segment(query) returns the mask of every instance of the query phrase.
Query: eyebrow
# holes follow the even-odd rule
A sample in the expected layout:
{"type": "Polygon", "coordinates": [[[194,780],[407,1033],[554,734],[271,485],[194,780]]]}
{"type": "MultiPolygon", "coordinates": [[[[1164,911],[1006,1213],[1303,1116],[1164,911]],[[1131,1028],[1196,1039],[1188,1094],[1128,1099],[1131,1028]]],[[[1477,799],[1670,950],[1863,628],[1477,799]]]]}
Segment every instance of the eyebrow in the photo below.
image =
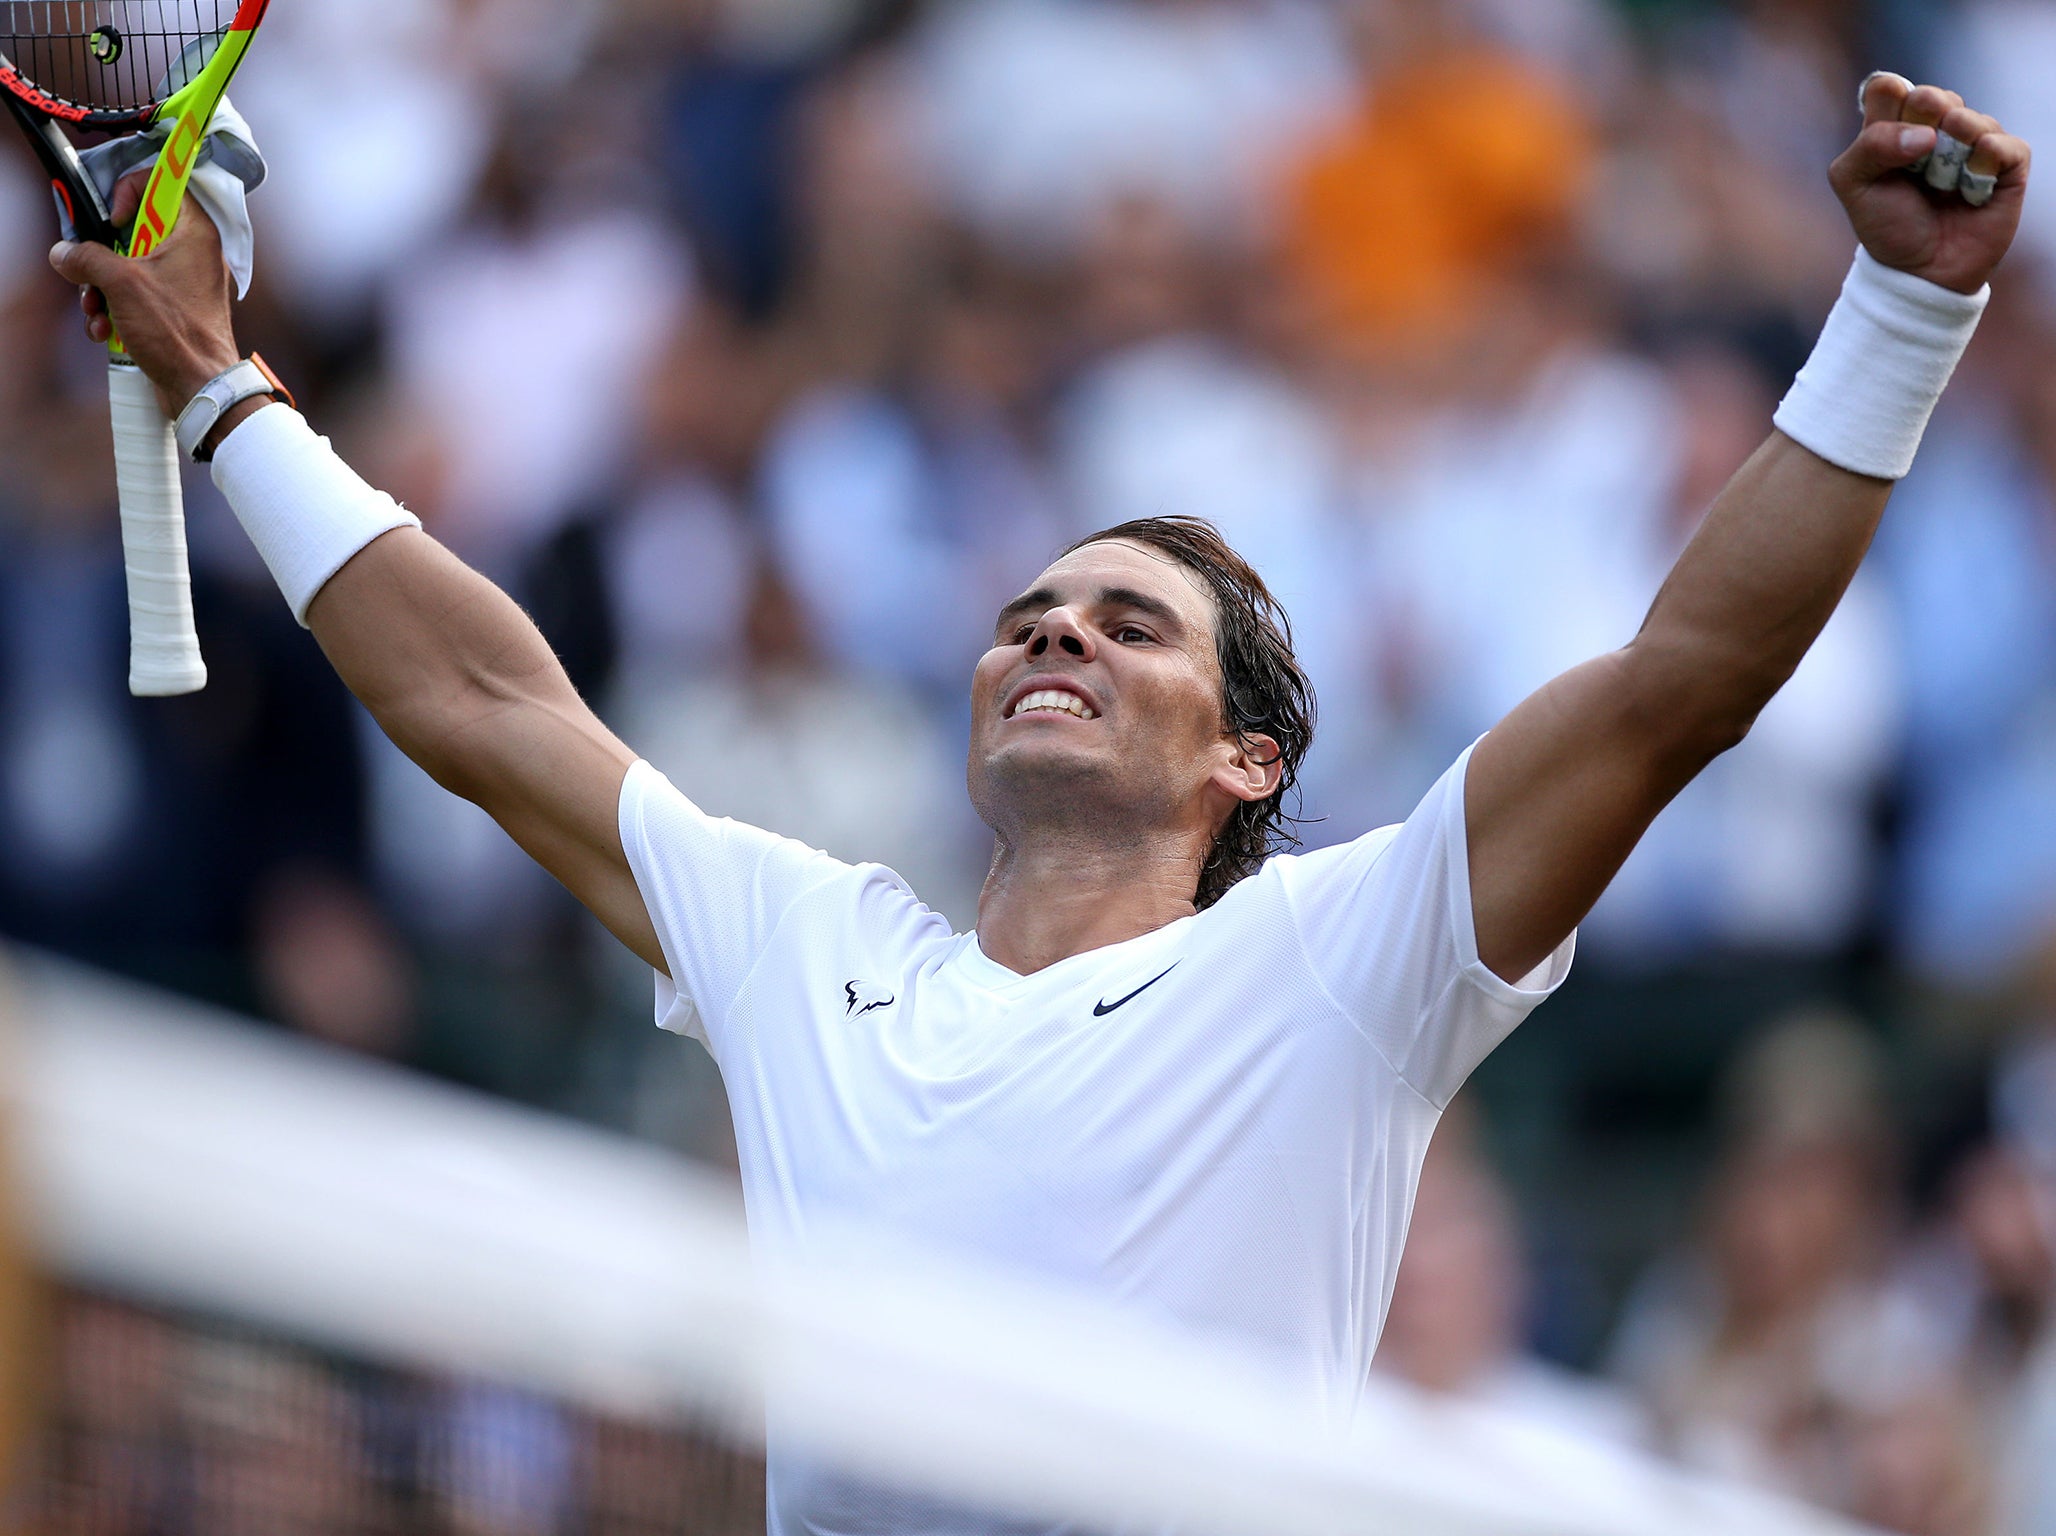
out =
{"type": "MultiPolygon", "coordinates": [[[[1131,587],[1112,586],[1099,589],[1093,605],[1100,608],[1126,608],[1147,615],[1182,635],[1184,623],[1174,609],[1163,600],[1131,587]]],[[[1031,590],[1006,605],[995,620],[995,633],[1004,631],[1011,620],[1024,617],[1029,613],[1044,611],[1059,604],[1059,595],[1054,589],[1046,586],[1031,590]]]]}

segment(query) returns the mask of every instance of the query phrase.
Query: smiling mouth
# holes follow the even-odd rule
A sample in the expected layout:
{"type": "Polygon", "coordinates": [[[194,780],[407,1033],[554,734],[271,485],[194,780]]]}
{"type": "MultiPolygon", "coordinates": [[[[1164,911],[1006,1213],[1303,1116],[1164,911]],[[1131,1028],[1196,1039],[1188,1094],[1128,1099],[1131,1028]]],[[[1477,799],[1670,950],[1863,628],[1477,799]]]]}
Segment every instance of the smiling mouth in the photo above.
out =
{"type": "Polygon", "coordinates": [[[1068,691],[1051,689],[1032,692],[1022,699],[1010,712],[1008,718],[1018,718],[1033,712],[1061,713],[1086,721],[1097,718],[1096,712],[1079,696],[1068,691]]]}

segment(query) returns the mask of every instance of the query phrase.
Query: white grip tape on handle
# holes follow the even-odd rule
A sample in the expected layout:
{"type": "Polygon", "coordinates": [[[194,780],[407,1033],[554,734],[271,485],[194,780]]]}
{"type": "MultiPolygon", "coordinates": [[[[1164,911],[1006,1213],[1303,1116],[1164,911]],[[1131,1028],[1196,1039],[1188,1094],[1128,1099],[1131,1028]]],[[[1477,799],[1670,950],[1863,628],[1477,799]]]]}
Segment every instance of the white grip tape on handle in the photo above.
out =
{"type": "Polygon", "coordinates": [[[199,691],[207,680],[194,623],[179,468],[172,426],[160,410],[153,387],[138,366],[115,361],[109,366],[109,391],[131,625],[130,693],[140,697],[175,696],[199,691]]]}

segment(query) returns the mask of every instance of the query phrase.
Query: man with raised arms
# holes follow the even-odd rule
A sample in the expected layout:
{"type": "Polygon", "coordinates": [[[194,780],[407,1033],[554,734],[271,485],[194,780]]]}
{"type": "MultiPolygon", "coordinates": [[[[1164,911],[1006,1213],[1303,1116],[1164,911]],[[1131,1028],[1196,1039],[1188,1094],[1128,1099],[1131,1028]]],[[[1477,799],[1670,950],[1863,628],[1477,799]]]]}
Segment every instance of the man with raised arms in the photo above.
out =
{"type": "MultiPolygon", "coordinates": [[[[887,869],[847,865],[770,832],[704,815],[593,717],[521,610],[348,470],[292,409],[214,382],[236,364],[226,277],[207,220],[191,219],[141,263],[75,244],[52,252],[63,276],[104,293],[134,354],[185,427],[299,616],[382,728],[441,784],[481,805],[656,972],[660,1022],[702,1040],[720,1064],[734,1114],[749,1216],[760,1241],[803,1244],[812,1225],[854,1212],[918,1239],[1059,1278],[1263,1350],[1342,1410],[1363,1383],[1392,1284],[1423,1153],[1443,1107],[1480,1060],[1566,975],[1575,928],[1663,805],[1749,726],[1796,666],[1849,583],[1986,299],[1986,281],[2014,238],[2027,182],[2029,149],[1950,92],[1881,73],[1863,86],[1864,129],[1830,172],[1861,247],[1839,303],[1766,442],[1712,507],[1633,640],[1542,687],[1455,763],[1404,824],[1304,856],[1279,855],[1279,802],[1309,744],[1313,700],[1264,585],[1204,524],[1168,517],[1112,529],[1067,551],[1005,608],[972,680],[971,798],[997,839],[974,934],[955,934],[887,869]]],[[[784,1533],[962,1530],[823,1476],[773,1449],[771,1527],[784,1533]]],[[[98,295],[87,295],[88,330],[105,335],[98,295]]]]}

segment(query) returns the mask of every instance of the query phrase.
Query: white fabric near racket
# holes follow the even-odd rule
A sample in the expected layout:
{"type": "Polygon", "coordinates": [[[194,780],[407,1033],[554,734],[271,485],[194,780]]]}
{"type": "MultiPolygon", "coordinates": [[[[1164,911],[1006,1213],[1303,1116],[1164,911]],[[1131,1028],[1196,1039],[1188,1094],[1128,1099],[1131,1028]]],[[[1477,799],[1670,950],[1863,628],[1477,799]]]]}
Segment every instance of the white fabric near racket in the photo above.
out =
{"type": "Polygon", "coordinates": [[[109,391],[131,625],[130,692],[139,697],[166,697],[196,692],[207,678],[194,624],[178,459],[171,423],[162,415],[153,387],[141,370],[130,362],[109,364],[109,391]]]}
{"type": "MultiPolygon", "coordinates": [[[[247,121],[224,96],[212,119],[187,188],[190,199],[206,212],[220,234],[224,259],[235,279],[238,298],[247,296],[253,270],[254,238],[246,197],[260,186],[267,175],[267,166],[247,121]]],[[[127,135],[80,152],[81,163],[107,203],[112,204],[117,183],[127,174],[151,166],[172,128],[168,121],[140,134],[127,135]]],[[[77,238],[67,226],[66,239],[77,238]]]]}

